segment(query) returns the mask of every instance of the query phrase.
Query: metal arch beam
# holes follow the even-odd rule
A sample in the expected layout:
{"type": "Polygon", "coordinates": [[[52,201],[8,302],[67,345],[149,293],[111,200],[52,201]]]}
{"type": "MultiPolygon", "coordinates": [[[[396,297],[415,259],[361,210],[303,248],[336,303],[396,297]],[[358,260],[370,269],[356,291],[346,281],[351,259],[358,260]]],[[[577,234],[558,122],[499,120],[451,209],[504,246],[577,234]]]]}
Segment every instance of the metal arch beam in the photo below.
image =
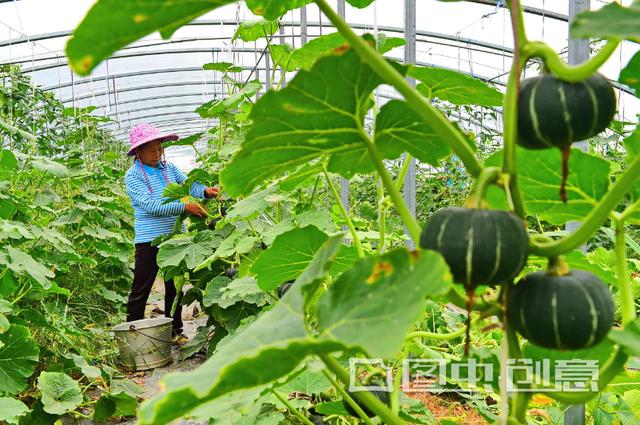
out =
{"type": "MultiPolygon", "coordinates": [[[[191,115],[195,119],[201,120],[205,120],[198,115],[191,111],[177,111],[173,112],[169,112],[156,114],[143,115],[145,114],[139,116],[125,117],[119,121],[131,121],[150,118],[169,116],[180,115],[191,115]]],[[[126,112],[122,112],[118,115],[126,115],[126,112]]]]}
{"type": "MultiPolygon", "coordinates": [[[[202,86],[204,82],[200,81],[189,81],[169,83],[161,83],[152,85],[128,87],[124,87],[117,90],[117,93],[121,93],[133,91],[162,88],[172,87],[191,86],[202,86]]],[[[99,92],[85,95],[81,96],[76,96],[74,101],[84,100],[96,97],[104,96],[113,93],[103,91],[99,92]]],[[[208,82],[207,85],[219,85],[223,82],[218,81],[216,82],[208,82]]],[[[72,102],[74,98],[70,98],[60,101],[63,103],[67,103],[72,102]]]]}
{"type": "MultiPolygon", "coordinates": [[[[141,71],[115,74],[110,74],[90,79],[76,80],[55,85],[42,87],[43,90],[47,91],[56,90],[73,86],[77,86],[83,84],[92,84],[97,82],[109,80],[142,76],[162,74],[167,73],[190,72],[204,72],[201,66],[199,67],[169,68],[161,68],[141,71]]],[[[242,69],[245,70],[246,66],[242,69]]]]}
{"type": "MultiPolygon", "coordinates": [[[[177,93],[168,95],[158,96],[152,96],[144,98],[135,99],[131,99],[124,101],[119,101],[117,105],[121,106],[132,103],[144,102],[149,101],[167,99],[173,98],[188,97],[193,97],[197,96],[202,97],[203,93],[201,92],[195,92],[193,93],[177,93]]],[[[106,108],[109,105],[103,104],[96,106],[96,109],[106,108]]],[[[212,82],[207,84],[213,84],[212,82]]]]}
{"type": "MultiPolygon", "coordinates": [[[[76,80],[54,85],[42,87],[42,90],[48,91],[52,91],[73,86],[78,86],[82,84],[92,84],[98,82],[115,79],[135,77],[141,76],[162,74],[166,73],[189,72],[204,72],[201,66],[199,67],[169,68],[162,68],[140,71],[126,73],[105,75],[91,79],[86,79],[78,81],[76,80]]],[[[252,67],[242,67],[243,69],[249,71],[255,69],[252,67]]],[[[256,68],[260,70],[265,68],[256,68]]],[[[199,83],[203,84],[202,81],[199,83]]]]}
{"type": "MultiPolygon", "coordinates": [[[[226,49],[217,47],[212,47],[210,48],[193,48],[189,49],[185,48],[181,49],[167,49],[152,51],[146,51],[131,53],[115,54],[107,59],[111,60],[122,59],[157,55],[176,54],[209,53],[224,53],[226,49]]],[[[23,69],[21,73],[27,73],[34,72],[61,67],[67,67],[68,61],[59,62],[23,69]]],[[[233,51],[244,53],[254,53],[257,49],[238,47],[233,51]]],[[[61,57],[56,57],[54,58],[47,58],[41,60],[54,60],[61,57]]],[[[32,60],[26,60],[25,61],[21,61],[18,63],[28,63],[32,60]]],[[[218,39],[228,40],[230,38],[228,37],[218,39]]],[[[1,63],[5,65],[9,63],[1,63]]]]}
{"type": "MultiPolygon", "coordinates": [[[[127,114],[132,114],[132,113],[145,111],[163,109],[178,107],[197,106],[202,105],[202,102],[185,102],[187,103],[169,104],[157,106],[152,106],[134,109],[128,110],[121,110],[117,113],[120,115],[127,114]]],[[[104,115],[107,116],[113,116],[114,113],[104,115]]],[[[198,112],[192,111],[196,114],[198,112]]]]}
{"type": "MultiPolygon", "coordinates": [[[[32,41],[40,41],[55,38],[71,36],[73,30],[60,31],[34,35],[29,37],[20,37],[12,39],[0,41],[0,47],[11,45],[26,43],[32,41]]],[[[568,15],[543,10],[543,9],[527,6],[523,6],[524,13],[547,17],[551,19],[568,22],[568,15]]],[[[194,21],[184,25],[185,27],[192,26],[215,25],[227,25],[234,26],[238,24],[235,20],[223,20],[219,21],[207,20],[194,21]]],[[[498,0],[468,0],[469,2],[491,6],[497,6],[498,0]]],[[[291,22],[289,23],[282,23],[281,26],[299,26],[300,22],[291,22]]],[[[319,22],[308,22],[307,26],[319,26],[319,22]]],[[[2,2],[11,0],[0,0],[2,2]]]]}

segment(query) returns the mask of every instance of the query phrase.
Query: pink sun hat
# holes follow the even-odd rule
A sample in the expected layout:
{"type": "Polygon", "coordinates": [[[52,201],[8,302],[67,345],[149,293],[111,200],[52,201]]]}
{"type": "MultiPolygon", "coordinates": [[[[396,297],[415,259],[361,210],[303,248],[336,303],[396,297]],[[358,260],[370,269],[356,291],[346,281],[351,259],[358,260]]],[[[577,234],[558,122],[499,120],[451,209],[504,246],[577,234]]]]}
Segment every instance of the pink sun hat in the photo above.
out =
{"type": "Polygon", "coordinates": [[[140,124],[132,128],[130,132],[130,142],[131,146],[128,152],[128,156],[133,156],[135,149],[143,145],[152,141],[158,140],[162,142],[169,141],[174,141],[179,139],[178,134],[168,133],[163,133],[153,125],[144,123],[145,124],[140,124]]]}

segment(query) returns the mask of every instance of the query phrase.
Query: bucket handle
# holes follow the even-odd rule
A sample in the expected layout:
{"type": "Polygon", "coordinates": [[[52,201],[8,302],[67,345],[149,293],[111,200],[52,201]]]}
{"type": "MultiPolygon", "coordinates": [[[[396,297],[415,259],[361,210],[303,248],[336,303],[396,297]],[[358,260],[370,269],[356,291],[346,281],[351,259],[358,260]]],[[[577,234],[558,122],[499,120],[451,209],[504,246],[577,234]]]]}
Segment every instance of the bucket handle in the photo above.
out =
{"type": "Polygon", "coordinates": [[[135,327],[135,325],[130,325],[128,330],[131,332],[136,332],[152,340],[158,341],[164,343],[171,343],[171,340],[165,340],[158,338],[154,337],[143,332],[135,327]]]}

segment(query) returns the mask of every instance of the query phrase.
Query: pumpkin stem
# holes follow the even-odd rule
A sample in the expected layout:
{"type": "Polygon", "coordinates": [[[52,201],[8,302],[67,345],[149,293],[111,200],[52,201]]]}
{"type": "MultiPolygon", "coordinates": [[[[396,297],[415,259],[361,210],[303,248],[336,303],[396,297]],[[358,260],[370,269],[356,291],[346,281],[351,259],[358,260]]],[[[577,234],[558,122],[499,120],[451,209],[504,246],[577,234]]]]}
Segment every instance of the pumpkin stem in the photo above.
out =
{"type": "Polygon", "coordinates": [[[491,184],[497,183],[501,176],[501,170],[497,167],[486,167],[476,179],[471,193],[466,200],[463,207],[474,209],[485,209],[488,205],[485,199],[488,188],[491,184]]]}
{"type": "Polygon", "coordinates": [[[562,179],[560,193],[560,197],[563,203],[567,203],[566,185],[568,177],[568,165],[569,159],[571,152],[571,147],[569,146],[562,149],[562,179]]]}
{"type": "Polygon", "coordinates": [[[570,269],[568,265],[562,257],[549,257],[548,264],[546,272],[547,275],[560,276],[565,276],[570,274],[570,269]]]}
{"type": "Polygon", "coordinates": [[[467,312],[466,331],[466,335],[464,353],[465,357],[468,357],[469,355],[471,340],[470,334],[471,324],[471,314],[473,306],[474,296],[474,288],[466,288],[467,301],[466,304],[467,312]]]}

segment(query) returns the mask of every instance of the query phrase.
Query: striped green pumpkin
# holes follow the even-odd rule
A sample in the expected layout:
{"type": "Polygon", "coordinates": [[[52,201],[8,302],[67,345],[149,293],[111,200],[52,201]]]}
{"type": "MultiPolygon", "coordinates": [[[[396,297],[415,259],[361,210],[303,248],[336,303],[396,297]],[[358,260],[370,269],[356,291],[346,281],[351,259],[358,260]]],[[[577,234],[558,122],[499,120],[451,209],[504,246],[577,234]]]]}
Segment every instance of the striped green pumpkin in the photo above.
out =
{"type": "Polygon", "coordinates": [[[437,211],[424,226],[420,242],[421,248],[435,250],[441,254],[449,266],[455,282],[462,284],[467,288],[474,288],[480,284],[500,284],[511,281],[518,275],[526,263],[528,255],[528,235],[523,221],[515,215],[506,211],[449,207],[437,211]]]}
{"type": "Polygon", "coordinates": [[[574,142],[587,139],[596,135],[605,129],[613,119],[616,109],[616,97],[612,86],[604,76],[597,74],[586,80],[572,83],[561,80],[551,74],[526,79],[522,81],[519,98],[518,121],[518,144],[529,149],[543,149],[554,147],[565,149],[574,142]]]}
{"type": "Polygon", "coordinates": [[[614,311],[611,295],[605,284],[593,274],[583,270],[571,270],[568,275],[559,276],[551,275],[545,272],[531,273],[521,280],[509,291],[508,308],[509,323],[524,337],[534,344],[550,349],[573,350],[588,348],[600,342],[606,335],[613,325],[614,311]]]}

